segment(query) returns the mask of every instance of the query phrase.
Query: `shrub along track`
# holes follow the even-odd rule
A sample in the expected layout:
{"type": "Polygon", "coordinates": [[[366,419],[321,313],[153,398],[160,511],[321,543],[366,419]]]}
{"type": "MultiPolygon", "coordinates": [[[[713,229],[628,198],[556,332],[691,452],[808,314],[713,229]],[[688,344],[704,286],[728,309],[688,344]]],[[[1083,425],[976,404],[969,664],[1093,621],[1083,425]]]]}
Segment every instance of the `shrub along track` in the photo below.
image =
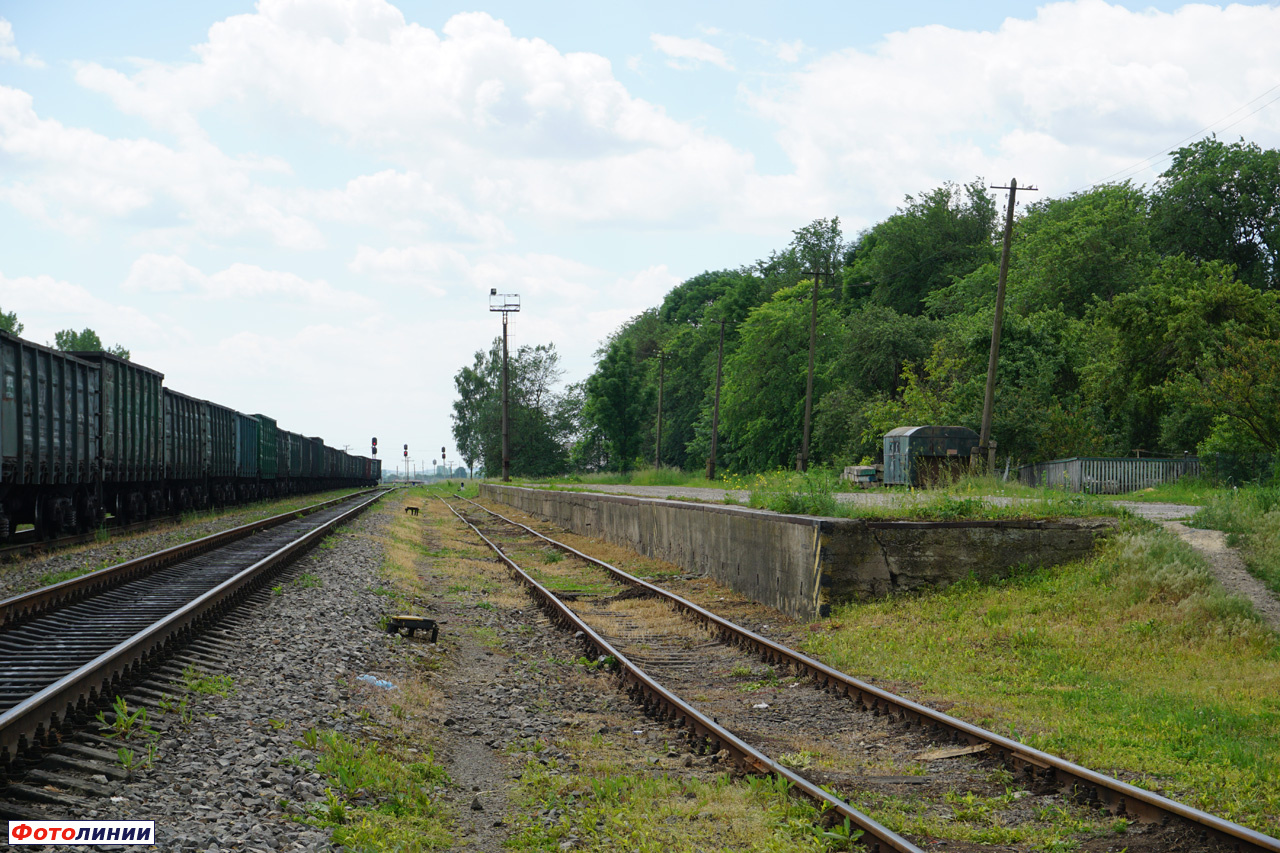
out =
{"type": "MultiPolygon", "coordinates": [[[[1115,815],[1114,829],[1124,829],[1133,818],[1146,822],[1099,846],[1087,841],[1082,849],[1109,849],[1117,841],[1130,851],[1217,850],[1280,851],[1280,841],[1059,759],[869,685],[731,623],[713,613],[470,501],[458,517],[470,525],[528,587],[554,620],[577,632],[595,654],[617,658],[624,687],[649,713],[680,729],[682,735],[714,752],[723,749],[746,771],[778,775],[867,833],[863,840],[886,851],[919,848],[821,787],[850,792],[870,810],[908,798],[922,815],[930,810],[928,802],[980,803],[995,830],[983,834],[971,848],[948,840],[948,849],[984,849],[1020,837],[1016,829],[1061,805],[1063,795],[1081,807],[1115,815]],[[743,701],[741,678],[750,675],[759,687],[777,683],[765,701],[743,701]],[[894,756],[929,760],[926,775],[894,773],[894,756]],[[1013,781],[1024,790],[1013,796],[997,796],[1013,781]],[[849,714],[849,701],[866,713],[849,714]],[[821,690],[796,689],[807,681],[821,690]],[[825,769],[795,771],[816,764],[825,769]]],[[[900,813],[895,823],[909,830],[913,821],[900,813]]]]}
{"type": "Polygon", "coordinates": [[[0,650],[5,654],[0,669],[0,777],[15,779],[41,754],[59,744],[63,734],[84,723],[123,685],[140,680],[144,671],[164,664],[177,650],[269,578],[273,572],[324,536],[333,526],[361,511],[380,496],[366,493],[310,507],[311,513],[290,513],[219,534],[0,602],[0,650]]]}

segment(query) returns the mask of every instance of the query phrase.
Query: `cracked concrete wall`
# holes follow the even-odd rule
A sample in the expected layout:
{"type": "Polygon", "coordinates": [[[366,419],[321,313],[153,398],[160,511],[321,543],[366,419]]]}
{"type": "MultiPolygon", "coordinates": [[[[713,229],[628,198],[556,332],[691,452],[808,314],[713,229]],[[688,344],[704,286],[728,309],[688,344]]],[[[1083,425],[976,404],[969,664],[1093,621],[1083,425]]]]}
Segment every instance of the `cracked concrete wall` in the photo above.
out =
{"type": "Polygon", "coordinates": [[[481,496],[516,507],[579,534],[593,536],[672,563],[691,572],[708,575],[751,598],[802,620],[827,615],[834,604],[879,597],[927,586],[945,587],[972,573],[987,580],[1005,575],[1018,565],[1044,566],[1087,557],[1098,538],[1115,531],[1115,519],[939,522],[882,521],[783,515],[743,507],[481,484],[481,496]]]}

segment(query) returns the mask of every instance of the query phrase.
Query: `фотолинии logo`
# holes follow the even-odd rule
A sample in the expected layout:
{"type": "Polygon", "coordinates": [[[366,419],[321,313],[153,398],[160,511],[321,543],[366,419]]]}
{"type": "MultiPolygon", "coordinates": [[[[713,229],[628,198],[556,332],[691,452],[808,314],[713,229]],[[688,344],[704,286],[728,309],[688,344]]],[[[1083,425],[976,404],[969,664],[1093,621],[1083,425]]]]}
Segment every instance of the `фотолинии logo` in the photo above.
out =
{"type": "Polygon", "coordinates": [[[47,845],[51,844],[74,845],[155,845],[155,821],[122,821],[26,820],[8,822],[8,844],[13,845],[47,845]]]}

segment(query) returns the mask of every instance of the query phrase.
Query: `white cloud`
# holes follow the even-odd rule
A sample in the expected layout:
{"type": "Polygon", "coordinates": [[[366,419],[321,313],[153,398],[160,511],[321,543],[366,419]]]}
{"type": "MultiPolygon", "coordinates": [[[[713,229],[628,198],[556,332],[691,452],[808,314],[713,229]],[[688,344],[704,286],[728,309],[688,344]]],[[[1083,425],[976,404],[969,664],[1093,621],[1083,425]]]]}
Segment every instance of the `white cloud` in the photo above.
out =
{"type": "Polygon", "coordinates": [[[671,67],[679,69],[695,69],[701,62],[706,62],[726,70],[733,70],[733,66],[724,52],[720,49],[700,39],[656,34],[650,36],[651,42],[656,50],[668,57],[668,63],[671,67]]]}
{"type": "Polygon", "coordinates": [[[459,196],[441,189],[437,183],[419,171],[384,170],[377,173],[353,178],[340,190],[301,191],[296,198],[293,208],[306,216],[340,222],[376,225],[383,229],[407,231],[431,230],[436,237],[452,237],[488,243],[508,242],[513,238],[503,220],[494,213],[475,209],[459,196]]]}
{"type": "Polygon", "coordinates": [[[22,166],[0,181],[0,196],[25,214],[72,233],[85,233],[101,222],[115,220],[154,230],[194,230],[210,236],[227,237],[251,231],[263,232],[280,245],[292,248],[317,248],[322,242],[318,230],[308,221],[283,209],[281,192],[254,184],[254,173],[281,169],[278,160],[232,159],[207,142],[194,142],[179,150],[147,139],[112,139],[91,130],[67,127],[58,121],[37,116],[29,93],[0,85],[0,150],[22,166]]]}
{"type": "Polygon", "coordinates": [[[378,303],[366,296],[337,289],[322,279],[308,280],[289,272],[267,270],[255,265],[236,263],[221,271],[207,275],[177,256],[148,253],[135,260],[123,285],[125,292],[187,292],[211,300],[260,300],[267,297],[287,300],[290,304],[368,312],[376,308],[378,303]]]}
{"type": "Polygon", "coordinates": [[[774,55],[783,62],[793,63],[798,61],[805,50],[804,42],[799,39],[789,42],[778,42],[773,44],[774,55]]]}
{"type": "Polygon", "coordinates": [[[0,61],[14,62],[36,68],[45,68],[45,63],[36,57],[29,54],[24,55],[17,47],[11,22],[4,18],[0,17],[0,61]]]}
{"type": "Polygon", "coordinates": [[[106,343],[122,343],[127,348],[164,339],[171,333],[166,326],[138,310],[97,296],[85,287],[47,275],[7,277],[0,271],[0,304],[6,312],[13,311],[24,326],[23,337],[36,342],[52,343],[54,333],[67,328],[93,328],[106,343]]]}
{"type": "MultiPolygon", "coordinates": [[[[753,161],[749,154],[686,123],[671,119],[661,108],[629,94],[603,56],[561,52],[541,39],[517,37],[501,22],[483,13],[456,14],[438,32],[404,20],[398,11],[381,0],[322,0],[305,4],[312,22],[294,1],[261,0],[255,13],[233,16],[212,26],[193,63],[149,64],[128,74],[96,64],[84,64],[76,75],[82,85],[108,95],[119,109],[193,141],[201,138],[201,113],[231,103],[240,114],[269,116],[272,125],[305,135],[329,128],[362,153],[392,161],[400,167],[354,180],[341,190],[301,194],[291,203],[266,197],[303,220],[337,217],[372,223],[379,208],[405,212],[403,231],[443,224],[469,240],[507,240],[505,221],[512,216],[555,217],[571,221],[659,221],[673,225],[740,207],[725,191],[746,184],[753,161]]],[[[712,48],[706,60],[728,65],[712,48]]]]}
{"type": "MultiPolygon", "coordinates": [[[[855,212],[864,224],[883,217],[886,208],[901,202],[903,194],[981,175],[998,184],[1013,176],[1061,196],[1160,151],[1274,85],[1280,74],[1280,7],[1188,5],[1174,12],[1132,11],[1097,0],[1043,5],[1032,20],[1009,19],[995,32],[974,32],[933,25],[891,34],[872,51],[847,50],[821,57],[785,79],[747,94],[754,112],[776,123],[778,140],[795,165],[794,175],[816,210],[855,212]]],[[[1226,134],[1246,133],[1266,146],[1280,145],[1280,110],[1272,108],[1226,134]]],[[[1149,172],[1138,175],[1139,182],[1155,177],[1149,172]]]]}

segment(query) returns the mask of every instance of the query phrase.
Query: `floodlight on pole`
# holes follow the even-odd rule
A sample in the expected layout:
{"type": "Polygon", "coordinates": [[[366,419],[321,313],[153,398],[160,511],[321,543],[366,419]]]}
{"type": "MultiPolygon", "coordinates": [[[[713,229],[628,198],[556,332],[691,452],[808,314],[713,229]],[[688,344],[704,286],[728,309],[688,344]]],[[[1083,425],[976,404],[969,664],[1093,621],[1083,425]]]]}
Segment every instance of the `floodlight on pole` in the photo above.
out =
{"type": "Polygon", "coordinates": [[[503,358],[502,381],[502,478],[504,482],[510,482],[510,457],[508,395],[509,384],[508,367],[508,318],[510,313],[517,313],[521,310],[519,294],[498,294],[496,288],[491,288],[489,298],[489,311],[502,313],[503,335],[502,340],[503,358]]]}

